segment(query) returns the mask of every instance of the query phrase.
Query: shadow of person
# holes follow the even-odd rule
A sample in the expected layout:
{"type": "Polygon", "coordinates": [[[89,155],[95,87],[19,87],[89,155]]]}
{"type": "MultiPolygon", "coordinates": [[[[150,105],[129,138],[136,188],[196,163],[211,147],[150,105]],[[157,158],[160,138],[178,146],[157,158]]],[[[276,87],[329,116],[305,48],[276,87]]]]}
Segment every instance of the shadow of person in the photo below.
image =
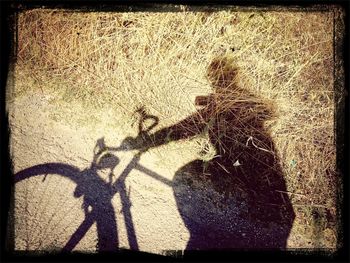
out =
{"type": "Polygon", "coordinates": [[[215,92],[209,96],[196,98],[196,105],[200,107],[196,113],[174,125],[163,129],[155,133],[147,140],[152,141],[153,145],[146,148],[158,146],[167,142],[191,137],[207,131],[211,145],[215,148],[216,156],[208,161],[198,159],[187,164],[176,172],[173,182],[173,189],[179,212],[191,236],[185,250],[234,249],[281,249],[285,248],[295,215],[291,203],[287,194],[286,185],[273,142],[268,132],[264,127],[264,122],[272,118],[274,114],[274,108],[273,104],[238,86],[237,81],[237,70],[230,59],[223,57],[213,60],[208,68],[207,76],[215,92]]]}

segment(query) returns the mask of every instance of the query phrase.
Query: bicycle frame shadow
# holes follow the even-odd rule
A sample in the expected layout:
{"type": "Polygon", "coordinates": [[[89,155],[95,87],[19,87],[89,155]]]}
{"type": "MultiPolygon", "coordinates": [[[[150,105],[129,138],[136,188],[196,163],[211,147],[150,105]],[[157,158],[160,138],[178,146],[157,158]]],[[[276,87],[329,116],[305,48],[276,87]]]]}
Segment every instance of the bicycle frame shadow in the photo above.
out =
{"type": "Polygon", "coordinates": [[[98,241],[97,245],[98,251],[116,251],[119,245],[117,225],[114,208],[112,204],[112,199],[115,194],[119,193],[121,199],[122,207],[129,245],[131,250],[139,250],[135,229],[130,209],[131,203],[125,184],[125,179],[132,169],[136,169],[170,186],[172,182],[139,164],[140,154],[134,156],[134,157],[115,182],[112,183],[111,178],[114,168],[119,164],[119,158],[110,153],[100,155],[95,153],[94,159],[90,167],[82,171],[76,167],[62,163],[47,163],[34,166],[23,170],[15,174],[14,183],[27,179],[33,176],[52,174],[57,174],[65,177],[71,180],[77,185],[73,195],[76,198],[83,196],[83,201],[82,208],[85,213],[85,219],[71,236],[66,244],[63,248],[63,251],[72,251],[85,235],[92,225],[96,222],[98,241]],[[98,170],[110,168],[110,180],[108,183],[98,175],[98,170]]]}

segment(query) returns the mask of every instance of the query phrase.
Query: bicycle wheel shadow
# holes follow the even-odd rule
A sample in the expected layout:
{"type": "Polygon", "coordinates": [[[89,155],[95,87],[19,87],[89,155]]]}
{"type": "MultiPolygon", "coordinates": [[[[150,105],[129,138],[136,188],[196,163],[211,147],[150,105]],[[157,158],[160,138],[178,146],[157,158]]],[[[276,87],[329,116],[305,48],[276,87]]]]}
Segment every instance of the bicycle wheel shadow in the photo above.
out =
{"type": "Polygon", "coordinates": [[[71,236],[66,244],[63,248],[63,251],[72,251],[85,235],[92,225],[96,222],[98,240],[97,247],[98,251],[109,251],[118,249],[118,235],[114,209],[111,201],[115,193],[111,184],[100,177],[97,172],[100,169],[109,169],[113,170],[119,161],[117,157],[109,154],[102,156],[98,162],[95,159],[91,167],[82,171],[74,166],[62,163],[46,163],[33,166],[25,169],[15,174],[14,179],[14,184],[35,176],[44,176],[43,182],[46,176],[56,174],[69,179],[75,183],[76,187],[73,196],[76,198],[83,196],[82,208],[85,214],[85,219],[71,236]]]}
{"type": "Polygon", "coordinates": [[[195,98],[197,105],[202,107],[196,113],[171,127],[159,131],[154,137],[156,139],[170,133],[173,140],[184,139],[195,135],[192,127],[200,127],[208,132],[210,143],[215,147],[217,156],[209,161],[196,160],[185,165],[177,171],[173,180],[173,189],[179,212],[191,236],[185,250],[238,249],[285,249],[295,215],[287,191],[286,185],[276,150],[268,131],[264,127],[264,122],[272,118],[274,114],[274,107],[271,102],[267,102],[258,96],[238,87],[237,82],[237,69],[227,57],[214,59],[208,69],[208,78],[215,92],[211,96],[195,98]]]}

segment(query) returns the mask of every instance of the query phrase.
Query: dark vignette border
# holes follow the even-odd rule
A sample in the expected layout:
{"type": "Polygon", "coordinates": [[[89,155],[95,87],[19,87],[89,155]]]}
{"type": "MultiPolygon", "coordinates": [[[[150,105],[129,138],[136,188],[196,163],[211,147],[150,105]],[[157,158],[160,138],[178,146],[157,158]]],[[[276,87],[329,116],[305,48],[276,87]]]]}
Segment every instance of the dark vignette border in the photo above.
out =
{"type": "MultiPolygon", "coordinates": [[[[349,93],[349,41],[349,5],[347,9],[334,9],[334,69],[335,109],[335,125],[334,123],[336,139],[336,163],[339,179],[337,187],[338,208],[338,212],[339,224],[342,228],[338,232],[339,237],[338,246],[345,250],[349,247],[349,228],[348,224],[349,220],[349,176],[349,151],[348,133],[349,131],[349,93]]],[[[344,251],[344,255],[349,252],[344,251]]],[[[349,261],[349,254],[347,254],[348,259],[349,261]]]]}
{"type": "Polygon", "coordinates": [[[9,221],[8,217],[10,208],[10,198],[12,195],[12,190],[10,177],[11,173],[11,164],[9,154],[9,138],[10,136],[8,126],[8,117],[6,109],[6,89],[7,85],[12,85],[11,80],[14,79],[8,75],[11,71],[11,65],[14,65],[14,54],[15,50],[12,48],[14,43],[13,39],[14,28],[16,28],[14,16],[15,13],[9,5],[2,2],[0,10],[1,26],[1,43],[0,47],[1,53],[0,61],[1,73],[1,122],[2,120],[1,129],[2,127],[1,136],[1,168],[0,184],[1,190],[0,194],[1,196],[1,215],[0,219],[1,225],[1,246],[0,251],[2,260],[4,254],[5,256],[10,244],[5,242],[7,233],[12,231],[6,227],[9,221]]]}
{"type": "Polygon", "coordinates": [[[201,3],[200,1],[171,1],[167,3],[162,1],[132,1],[120,0],[115,1],[79,0],[47,1],[29,0],[0,1],[1,33],[1,55],[0,59],[1,73],[1,111],[2,128],[1,137],[1,173],[0,177],[1,197],[1,238],[0,247],[1,260],[10,262],[25,261],[38,261],[42,262],[51,261],[59,262],[92,261],[109,261],[113,260],[126,261],[150,261],[154,262],[163,261],[252,261],[280,262],[291,261],[300,262],[304,261],[317,262],[349,262],[349,231],[348,224],[349,220],[348,199],[349,179],[348,138],[348,131],[349,105],[348,100],[349,74],[349,12],[350,2],[338,0],[334,1],[320,0],[298,0],[294,1],[272,0],[265,0],[258,3],[253,0],[239,0],[234,2],[226,1],[213,1],[201,3]],[[11,159],[9,155],[9,140],[10,132],[8,128],[8,118],[6,108],[6,87],[13,85],[15,77],[11,75],[16,56],[16,33],[17,12],[34,8],[52,8],[65,9],[77,12],[112,11],[122,12],[131,11],[136,12],[140,11],[175,12],[183,10],[181,5],[191,5],[185,9],[192,12],[200,9],[206,11],[212,11],[230,8],[250,11],[254,8],[265,10],[278,7],[285,10],[300,11],[301,6],[303,12],[315,10],[320,11],[333,11],[334,17],[334,52],[335,128],[337,155],[336,163],[339,180],[337,190],[339,218],[339,232],[338,249],[334,254],[326,250],[319,251],[301,250],[278,252],[262,251],[258,252],[244,251],[193,252],[169,251],[168,256],[161,256],[140,252],[132,252],[125,249],[115,253],[87,254],[81,253],[63,254],[29,253],[13,252],[13,242],[6,242],[6,236],[12,232],[11,213],[13,207],[10,201],[12,196],[11,165],[11,159]]]}

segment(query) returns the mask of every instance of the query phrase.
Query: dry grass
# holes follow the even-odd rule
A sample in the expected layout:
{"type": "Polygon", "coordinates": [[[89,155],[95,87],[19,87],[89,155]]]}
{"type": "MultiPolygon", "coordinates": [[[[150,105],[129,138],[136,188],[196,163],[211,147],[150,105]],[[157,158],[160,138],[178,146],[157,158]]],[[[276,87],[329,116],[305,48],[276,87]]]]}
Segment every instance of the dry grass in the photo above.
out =
{"type": "MultiPolygon", "coordinates": [[[[131,124],[133,111],[144,104],[148,112],[159,117],[160,121],[159,127],[164,127],[175,123],[196,111],[194,104],[196,96],[209,94],[212,89],[207,72],[209,64],[218,57],[226,57],[233,60],[239,71],[237,81],[239,86],[274,103],[277,117],[266,123],[281,160],[291,199],[297,214],[295,235],[303,232],[306,236],[315,222],[315,213],[321,214],[324,223],[321,230],[335,233],[335,211],[336,207],[334,122],[333,57],[333,12],[246,11],[186,12],[85,13],[56,10],[29,10],[20,13],[18,19],[18,48],[14,97],[24,94],[29,90],[57,94],[55,103],[83,104],[87,111],[93,111],[111,108],[131,124]]],[[[336,246],[333,240],[320,246],[336,246]]],[[[199,147],[206,146],[205,140],[198,140],[199,147]]]]}

